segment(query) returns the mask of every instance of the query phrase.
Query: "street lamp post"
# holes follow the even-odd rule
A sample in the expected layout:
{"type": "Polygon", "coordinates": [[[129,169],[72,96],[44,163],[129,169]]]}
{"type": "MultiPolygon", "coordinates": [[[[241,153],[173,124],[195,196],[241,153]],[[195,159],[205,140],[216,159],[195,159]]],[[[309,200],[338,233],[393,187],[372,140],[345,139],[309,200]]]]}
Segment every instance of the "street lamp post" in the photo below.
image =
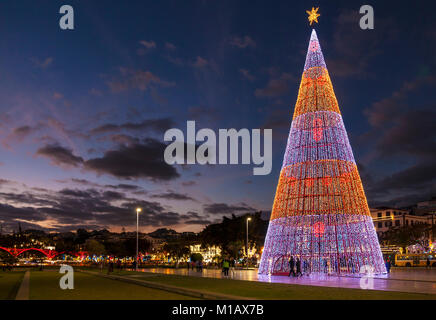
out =
{"type": "Polygon", "coordinates": [[[251,217],[248,217],[246,220],[246,251],[247,265],[248,268],[248,245],[249,247],[248,242],[248,222],[251,221],[251,217]]]}
{"type": "Polygon", "coordinates": [[[135,271],[139,270],[138,269],[138,256],[139,238],[139,230],[138,232],[139,226],[139,214],[142,210],[142,209],[138,207],[136,210],[137,216],[136,233],[137,233],[136,246],[136,254],[135,271]]]}

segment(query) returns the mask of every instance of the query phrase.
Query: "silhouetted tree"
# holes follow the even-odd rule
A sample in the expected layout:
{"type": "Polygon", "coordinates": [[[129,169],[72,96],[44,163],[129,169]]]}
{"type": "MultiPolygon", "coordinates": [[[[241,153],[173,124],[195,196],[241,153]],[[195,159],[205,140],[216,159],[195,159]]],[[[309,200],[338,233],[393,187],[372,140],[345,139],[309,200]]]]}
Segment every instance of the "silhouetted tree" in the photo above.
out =
{"type": "Polygon", "coordinates": [[[423,244],[423,240],[425,239],[428,232],[428,225],[422,224],[416,224],[414,225],[409,225],[393,227],[383,234],[381,238],[389,244],[392,245],[396,245],[402,248],[405,252],[407,247],[411,245],[419,244],[423,244]]]}
{"type": "Polygon", "coordinates": [[[189,247],[188,246],[184,241],[179,239],[180,240],[173,240],[168,242],[163,246],[163,250],[168,253],[169,253],[170,257],[174,259],[176,261],[176,265],[180,260],[180,259],[185,257],[186,259],[190,254],[191,252],[189,247]]]}
{"type": "Polygon", "coordinates": [[[94,239],[87,239],[85,243],[85,249],[89,254],[93,255],[97,255],[97,256],[101,255],[105,253],[105,246],[101,243],[98,241],[94,239]]]}

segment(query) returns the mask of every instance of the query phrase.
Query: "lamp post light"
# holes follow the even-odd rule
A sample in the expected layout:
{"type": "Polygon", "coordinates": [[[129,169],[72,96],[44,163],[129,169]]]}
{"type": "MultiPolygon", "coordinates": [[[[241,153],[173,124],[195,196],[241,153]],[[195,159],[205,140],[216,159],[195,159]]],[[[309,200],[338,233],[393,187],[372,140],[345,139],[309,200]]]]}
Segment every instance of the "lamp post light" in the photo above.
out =
{"type": "Polygon", "coordinates": [[[248,240],[248,222],[251,221],[251,217],[248,217],[246,220],[246,251],[247,265],[248,268],[248,245],[249,247],[248,240]]]}
{"type": "Polygon", "coordinates": [[[143,209],[139,208],[140,207],[136,208],[137,218],[136,231],[137,235],[136,244],[136,258],[135,267],[135,271],[138,271],[138,256],[139,238],[139,230],[138,232],[139,226],[139,214],[142,210],[143,209]]]}

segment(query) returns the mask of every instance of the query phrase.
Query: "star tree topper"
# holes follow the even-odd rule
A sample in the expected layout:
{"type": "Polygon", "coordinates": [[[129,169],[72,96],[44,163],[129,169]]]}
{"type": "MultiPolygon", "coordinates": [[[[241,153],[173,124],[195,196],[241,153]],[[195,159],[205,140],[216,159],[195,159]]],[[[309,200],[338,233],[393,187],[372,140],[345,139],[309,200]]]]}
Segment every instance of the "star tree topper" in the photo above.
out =
{"type": "Polygon", "coordinates": [[[318,11],[319,7],[315,9],[313,6],[311,11],[306,10],[306,12],[309,16],[308,15],[308,19],[310,23],[311,26],[313,22],[314,22],[318,23],[318,16],[319,18],[320,14],[318,14],[318,11]]]}

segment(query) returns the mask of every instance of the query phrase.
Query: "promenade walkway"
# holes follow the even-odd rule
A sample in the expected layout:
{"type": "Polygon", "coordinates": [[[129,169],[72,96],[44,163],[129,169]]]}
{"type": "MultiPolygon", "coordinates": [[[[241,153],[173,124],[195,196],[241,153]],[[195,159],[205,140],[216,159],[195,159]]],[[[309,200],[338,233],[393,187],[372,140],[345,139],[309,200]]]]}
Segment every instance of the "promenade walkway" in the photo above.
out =
{"type": "MultiPolygon", "coordinates": [[[[414,269],[410,270],[404,269],[392,269],[389,275],[376,276],[372,279],[363,279],[359,277],[339,276],[317,275],[302,276],[297,278],[282,276],[268,276],[258,275],[257,270],[236,270],[230,273],[229,278],[240,280],[269,282],[274,283],[281,283],[316,286],[349,288],[360,289],[365,288],[375,290],[393,291],[404,292],[417,293],[436,294],[436,269],[429,270],[421,269],[414,269]]],[[[184,275],[214,278],[225,278],[220,269],[205,269],[201,272],[184,268],[177,269],[167,268],[148,268],[146,269],[139,269],[139,271],[167,274],[184,275]]]]}

